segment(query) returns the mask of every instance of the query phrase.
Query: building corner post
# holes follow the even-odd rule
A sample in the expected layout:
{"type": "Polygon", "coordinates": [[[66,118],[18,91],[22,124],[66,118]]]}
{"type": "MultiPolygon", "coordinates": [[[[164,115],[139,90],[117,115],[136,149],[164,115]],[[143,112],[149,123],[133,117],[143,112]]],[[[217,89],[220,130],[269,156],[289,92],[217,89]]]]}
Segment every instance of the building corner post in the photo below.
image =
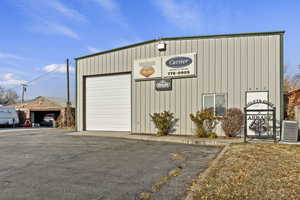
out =
{"type": "Polygon", "coordinates": [[[283,85],[284,77],[284,33],[283,31],[280,35],[280,120],[279,120],[281,125],[281,122],[284,118],[284,112],[285,108],[284,99],[284,89],[283,85]]]}

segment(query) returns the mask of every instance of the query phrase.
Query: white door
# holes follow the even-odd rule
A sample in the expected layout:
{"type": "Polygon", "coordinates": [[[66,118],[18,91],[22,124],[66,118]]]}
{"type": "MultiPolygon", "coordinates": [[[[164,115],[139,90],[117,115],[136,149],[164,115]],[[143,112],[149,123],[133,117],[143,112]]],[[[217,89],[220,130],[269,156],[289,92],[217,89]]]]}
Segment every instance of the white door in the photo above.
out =
{"type": "Polygon", "coordinates": [[[131,74],[123,74],[121,75],[100,76],[90,77],[86,77],[86,96],[85,100],[86,104],[86,130],[92,130],[115,131],[131,131],[131,74]]]}

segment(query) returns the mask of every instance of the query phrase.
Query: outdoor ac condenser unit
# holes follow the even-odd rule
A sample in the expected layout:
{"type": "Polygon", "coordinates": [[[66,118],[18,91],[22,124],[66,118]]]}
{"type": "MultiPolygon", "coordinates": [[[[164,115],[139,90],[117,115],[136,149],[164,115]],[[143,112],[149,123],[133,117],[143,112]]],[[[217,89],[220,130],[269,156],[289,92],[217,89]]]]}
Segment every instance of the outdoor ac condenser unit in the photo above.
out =
{"type": "Polygon", "coordinates": [[[284,120],[282,126],[282,140],[286,142],[297,142],[298,140],[298,125],[297,121],[292,121],[284,120]]]}

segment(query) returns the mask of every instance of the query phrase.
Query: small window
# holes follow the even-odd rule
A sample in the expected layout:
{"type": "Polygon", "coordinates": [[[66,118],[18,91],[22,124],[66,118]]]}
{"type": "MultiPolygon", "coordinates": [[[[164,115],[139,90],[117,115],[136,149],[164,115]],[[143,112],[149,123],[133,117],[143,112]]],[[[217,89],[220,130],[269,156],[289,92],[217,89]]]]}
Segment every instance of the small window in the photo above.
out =
{"type": "Polygon", "coordinates": [[[226,103],[225,94],[206,94],[204,95],[203,96],[203,108],[206,109],[213,109],[216,116],[223,116],[225,113],[226,107],[226,103]]]}

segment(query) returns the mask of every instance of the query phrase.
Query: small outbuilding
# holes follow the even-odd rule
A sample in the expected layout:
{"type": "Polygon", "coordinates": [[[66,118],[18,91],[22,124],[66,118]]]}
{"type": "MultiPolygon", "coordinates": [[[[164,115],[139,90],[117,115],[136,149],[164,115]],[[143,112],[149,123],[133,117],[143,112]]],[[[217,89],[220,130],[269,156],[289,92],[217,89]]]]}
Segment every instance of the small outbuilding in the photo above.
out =
{"type": "Polygon", "coordinates": [[[65,99],[39,96],[34,99],[15,104],[9,105],[15,107],[18,112],[19,110],[19,113],[23,113],[24,116],[20,118],[26,119],[30,119],[32,123],[35,123],[40,124],[43,120],[45,116],[45,115],[50,114],[55,117],[55,121],[61,114],[64,115],[66,111],[66,106],[67,104],[65,99]]]}
{"type": "MultiPolygon", "coordinates": [[[[178,120],[173,134],[180,135],[193,135],[194,126],[188,114],[204,108],[212,108],[216,116],[222,116],[227,108],[236,107],[242,109],[249,103],[257,99],[270,102],[276,107],[276,120],[282,120],[284,112],[283,99],[283,43],[284,31],[227,34],[179,37],[168,37],[150,40],[76,58],[76,90],[77,130],[123,131],[132,133],[147,134],[152,134],[156,132],[155,128],[148,114],[167,110],[173,112],[178,120]]],[[[219,126],[217,134],[222,135],[222,131],[219,126]]]]}

